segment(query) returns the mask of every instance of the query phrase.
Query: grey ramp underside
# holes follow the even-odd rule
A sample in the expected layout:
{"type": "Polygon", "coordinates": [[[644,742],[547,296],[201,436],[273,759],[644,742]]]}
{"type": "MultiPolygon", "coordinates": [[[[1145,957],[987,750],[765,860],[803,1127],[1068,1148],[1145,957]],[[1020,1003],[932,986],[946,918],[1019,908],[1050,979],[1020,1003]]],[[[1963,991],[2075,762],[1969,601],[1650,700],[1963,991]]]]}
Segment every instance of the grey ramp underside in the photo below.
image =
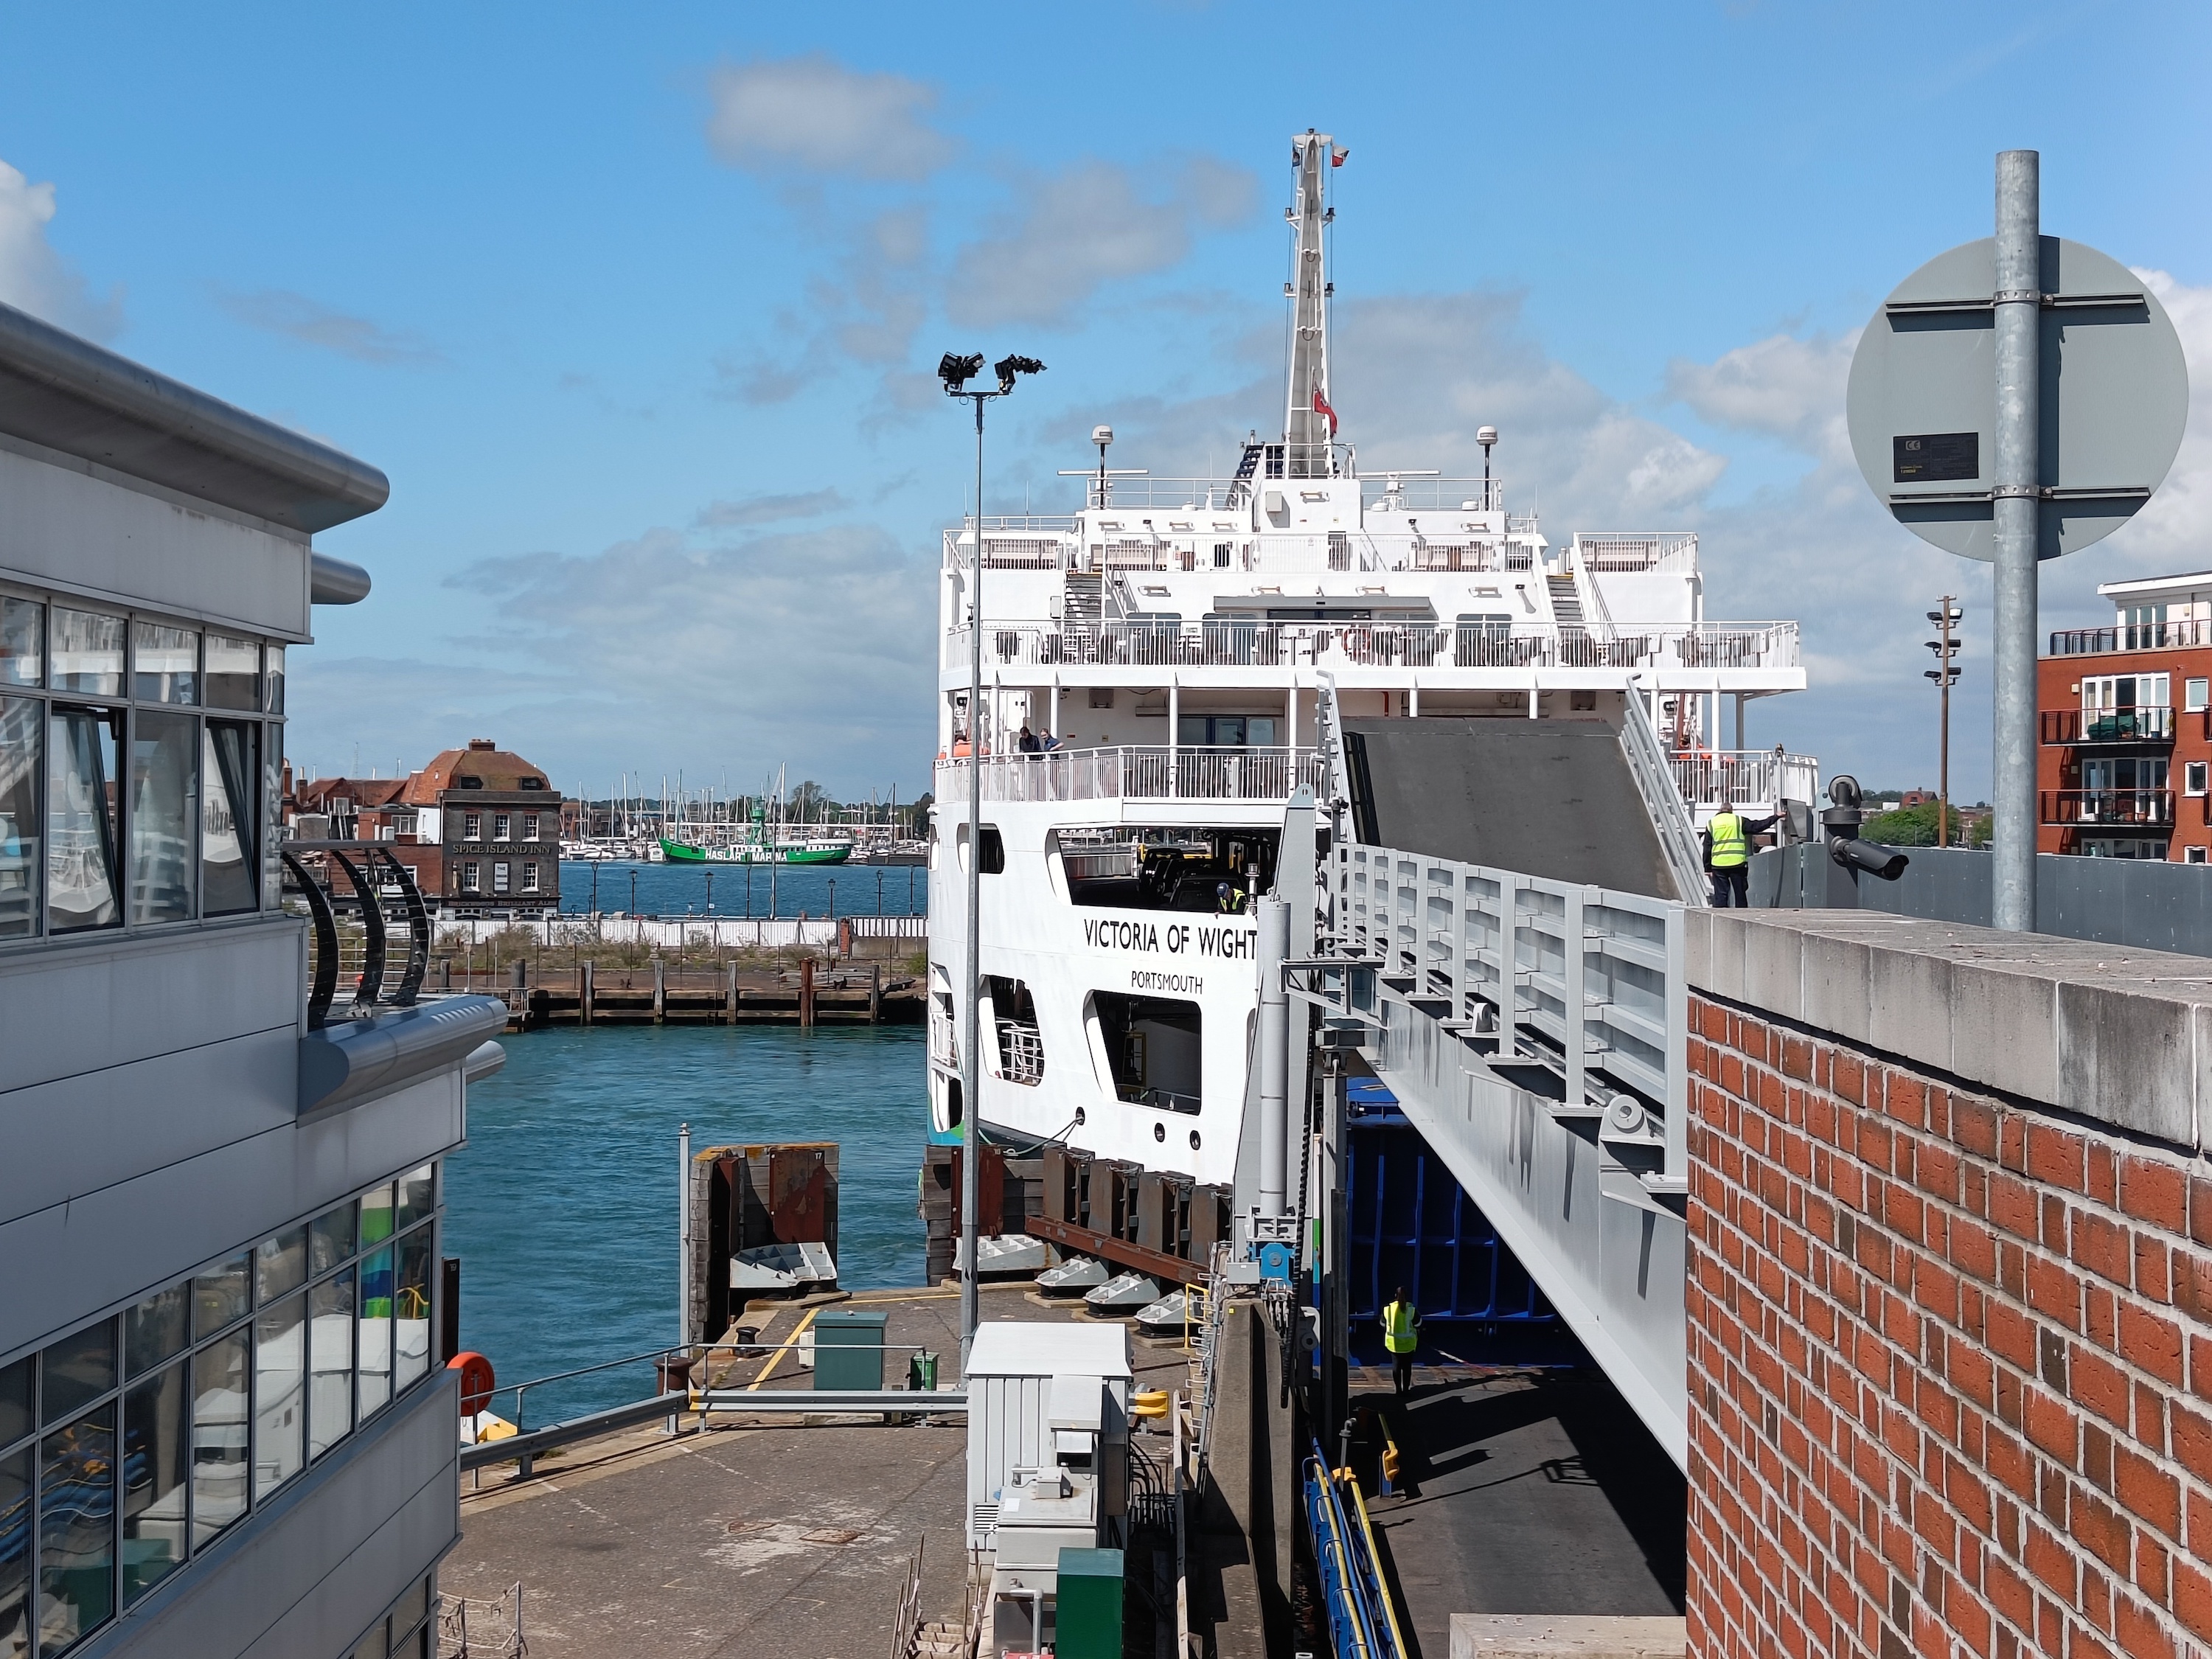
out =
{"type": "Polygon", "coordinates": [[[1350,720],[1345,722],[1355,805],[1355,824],[1370,824],[1373,845],[1669,899],[1676,897],[1659,842],[1614,731],[1602,721],[1425,716],[1420,719],[1350,720]]]}

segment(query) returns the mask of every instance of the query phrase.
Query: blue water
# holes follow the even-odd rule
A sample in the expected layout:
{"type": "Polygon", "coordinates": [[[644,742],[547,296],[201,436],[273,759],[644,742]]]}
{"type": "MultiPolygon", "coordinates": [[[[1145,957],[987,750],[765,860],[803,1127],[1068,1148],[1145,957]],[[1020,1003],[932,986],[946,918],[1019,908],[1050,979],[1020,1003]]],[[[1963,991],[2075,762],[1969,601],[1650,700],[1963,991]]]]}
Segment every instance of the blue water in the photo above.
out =
{"type": "Polygon", "coordinates": [[[916,915],[927,913],[927,871],[921,866],[709,866],[661,864],[564,861],[561,867],[561,903],[562,912],[617,911],[649,915],[813,916],[869,914],[916,915]]]}
{"type": "MultiPolygon", "coordinates": [[[[923,1032],[916,1027],[641,1026],[545,1030],[506,1037],[506,1067],[469,1088],[468,1146],[447,1161],[445,1250],[462,1260],[461,1347],[485,1353],[503,1385],[651,1349],[677,1340],[678,1126],[689,1121],[695,1148],[744,1142],[831,1139],[840,1143],[839,1279],[847,1289],[919,1285],[924,1270],[924,1231],[915,1208],[927,1121],[923,1032]]],[[[531,1391],[526,1419],[531,1425],[642,1397],[651,1388],[649,1368],[639,1366],[531,1391]]]]}

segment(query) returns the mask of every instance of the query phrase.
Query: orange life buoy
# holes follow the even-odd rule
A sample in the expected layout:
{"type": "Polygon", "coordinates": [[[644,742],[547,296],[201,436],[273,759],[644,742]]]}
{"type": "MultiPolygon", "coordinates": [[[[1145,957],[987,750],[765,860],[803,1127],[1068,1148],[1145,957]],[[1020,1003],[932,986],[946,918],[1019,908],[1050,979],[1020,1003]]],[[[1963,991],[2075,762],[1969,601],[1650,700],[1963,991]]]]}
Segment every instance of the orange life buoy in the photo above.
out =
{"type": "Polygon", "coordinates": [[[464,1416],[473,1416],[487,1407],[495,1386],[494,1368],[486,1356],[473,1351],[465,1351],[457,1354],[448,1362],[447,1369],[460,1371],[461,1411],[464,1416]]]}

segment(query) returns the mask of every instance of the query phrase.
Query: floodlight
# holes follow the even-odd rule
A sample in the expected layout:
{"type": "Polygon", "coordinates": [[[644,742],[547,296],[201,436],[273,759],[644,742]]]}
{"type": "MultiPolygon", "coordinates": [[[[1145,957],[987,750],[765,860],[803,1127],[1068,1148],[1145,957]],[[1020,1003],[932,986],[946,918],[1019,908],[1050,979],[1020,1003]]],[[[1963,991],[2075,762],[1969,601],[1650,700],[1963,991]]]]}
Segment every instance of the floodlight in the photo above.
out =
{"type": "Polygon", "coordinates": [[[977,353],[958,356],[947,352],[941,359],[937,371],[949,395],[963,396],[965,383],[981,372],[985,362],[984,354],[977,353]]]}
{"type": "Polygon", "coordinates": [[[1031,374],[1044,372],[1046,366],[1040,361],[1024,356],[1011,355],[997,362],[994,367],[1001,395],[1009,393],[1014,389],[1016,374],[1031,374]]]}

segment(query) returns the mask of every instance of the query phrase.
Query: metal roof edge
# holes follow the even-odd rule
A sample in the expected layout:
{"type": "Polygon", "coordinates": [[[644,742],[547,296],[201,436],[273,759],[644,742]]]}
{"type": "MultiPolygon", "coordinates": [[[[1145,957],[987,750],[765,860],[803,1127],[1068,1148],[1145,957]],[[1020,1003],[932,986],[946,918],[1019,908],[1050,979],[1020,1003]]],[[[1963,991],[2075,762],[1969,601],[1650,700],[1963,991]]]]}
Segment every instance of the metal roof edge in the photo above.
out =
{"type": "Polygon", "coordinates": [[[0,302],[0,431],[309,534],[374,512],[389,498],[390,481],[381,471],[350,455],[237,407],[0,302]]]}

